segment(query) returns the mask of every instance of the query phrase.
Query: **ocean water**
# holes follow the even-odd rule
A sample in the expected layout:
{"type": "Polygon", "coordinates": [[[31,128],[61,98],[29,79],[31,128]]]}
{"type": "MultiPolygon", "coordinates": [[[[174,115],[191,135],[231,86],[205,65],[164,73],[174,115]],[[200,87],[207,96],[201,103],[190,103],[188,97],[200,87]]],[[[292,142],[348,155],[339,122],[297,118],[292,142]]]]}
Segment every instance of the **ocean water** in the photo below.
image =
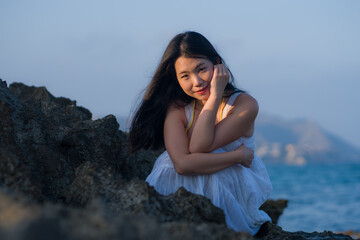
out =
{"type": "Polygon", "coordinates": [[[303,166],[273,165],[266,164],[273,186],[273,191],[270,197],[272,199],[289,199],[288,206],[284,211],[279,220],[278,225],[288,231],[304,231],[309,232],[326,230],[335,232],[339,231],[354,230],[360,233],[360,164],[317,165],[311,164],[303,166]]]}

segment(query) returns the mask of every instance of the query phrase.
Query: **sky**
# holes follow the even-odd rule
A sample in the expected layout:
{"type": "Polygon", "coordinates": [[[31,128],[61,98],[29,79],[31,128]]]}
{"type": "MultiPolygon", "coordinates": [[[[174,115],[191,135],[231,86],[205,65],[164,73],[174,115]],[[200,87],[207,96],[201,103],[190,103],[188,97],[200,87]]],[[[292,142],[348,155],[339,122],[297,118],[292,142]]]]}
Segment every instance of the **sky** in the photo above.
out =
{"type": "Polygon", "coordinates": [[[22,82],[28,85],[45,86],[56,97],[63,96],[77,101],[78,105],[89,109],[95,118],[109,114],[126,117],[133,112],[153,74],[168,43],[176,34],[189,30],[198,31],[210,40],[227,63],[235,77],[237,86],[247,91],[258,100],[261,113],[272,114],[287,120],[298,119],[313,120],[328,131],[343,138],[350,143],[360,148],[360,106],[360,26],[360,1],[354,0],[340,1],[329,0],[267,1],[209,1],[194,0],[172,1],[70,0],[57,1],[53,0],[0,0],[0,77],[8,83],[22,82]]]}

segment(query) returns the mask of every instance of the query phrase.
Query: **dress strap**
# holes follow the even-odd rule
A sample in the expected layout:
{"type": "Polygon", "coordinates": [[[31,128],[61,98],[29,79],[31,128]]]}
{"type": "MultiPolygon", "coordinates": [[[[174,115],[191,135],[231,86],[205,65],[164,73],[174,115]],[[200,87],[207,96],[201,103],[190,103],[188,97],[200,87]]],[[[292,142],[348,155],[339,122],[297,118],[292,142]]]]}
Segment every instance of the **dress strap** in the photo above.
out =
{"type": "Polygon", "coordinates": [[[222,115],[223,117],[223,111],[225,106],[223,106],[224,104],[224,97],[222,97],[222,100],[220,106],[222,108],[220,112],[220,120],[224,119],[223,118],[222,115]]]}
{"type": "MultiPolygon", "coordinates": [[[[185,112],[187,119],[188,124],[185,130],[187,132],[191,127],[193,123],[195,112],[195,108],[196,100],[194,99],[192,106],[192,108],[190,104],[189,103],[186,107],[185,105],[185,112]]],[[[220,113],[220,119],[222,119],[225,117],[226,117],[230,107],[231,107],[235,100],[237,96],[241,94],[241,92],[238,92],[231,95],[228,101],[220,113]]],[[[222,98],[222,100],[221,107],[224,103],[224,98],[222,98]]]]}
{"type": "Polygon", "coordinates": [[[221,119],[225,118],[227,115],[230,108],[233,104],[238,95],[239,95],[243,92],[237,92],[233,94],[232,94],[226,104],[222,112],[222,116],[221,119]]]}
{"type": "Polygon", "coordinates": [[[194,98],[192,109],[190,104],[188,104],[185,108],[185,112],[187,119],[188,123],[186,128],[185,131],[188,132],[188,131],[192,125],[194,118],[195,103],[195,99],[194,98]]]}

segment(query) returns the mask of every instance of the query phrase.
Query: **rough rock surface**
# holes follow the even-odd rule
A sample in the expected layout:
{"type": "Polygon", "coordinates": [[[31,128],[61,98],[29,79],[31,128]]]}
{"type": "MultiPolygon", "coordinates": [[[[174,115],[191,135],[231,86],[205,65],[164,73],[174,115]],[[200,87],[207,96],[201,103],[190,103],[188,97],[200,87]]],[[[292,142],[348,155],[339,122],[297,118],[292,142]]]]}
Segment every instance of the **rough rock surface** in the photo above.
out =
{"type": "Polygon", "coordinates": [[[264,203],[260,208],[260,209],[264,211],[269,215],[272,220],[273,225],[274,224],[277,224],[279,218],[283,211],[287,206],[288,201],[286,200],[281,200],[283,199],[275,201],[273,200],[269,200],[264,203]]]}
{"type": "MultiPolygon", "coordinates": [[[[57,98],[53,96],[43,87],[30,87],[20,83],[15,83],[9,86],[0,79],[0,239],[50,239],[84,239],[251,239],[255,239],[246,233],[238,233],[226,228],[223,212],[204,197],[193,194],[181,188],[174,194],[167,196],[160,195],[143,181],[150,171],[159,152],[143,151],[129,155],[128,150],[127,134],[118,130],[119,126],[114,116],[110,115],[94,121],[91,114],[87,109],[76,106],[76,102],[63,97],[57,98]]],[[[345,235],[335,235],[331,232],[315,233],[290,233],[284,231],[276,225],[268,223],[263,226],[256,239],[352,239],[345,235]]],[[[267,201],[262,208],[269,213],[275,224],[286,205],[286,200],[267,201]]]]}

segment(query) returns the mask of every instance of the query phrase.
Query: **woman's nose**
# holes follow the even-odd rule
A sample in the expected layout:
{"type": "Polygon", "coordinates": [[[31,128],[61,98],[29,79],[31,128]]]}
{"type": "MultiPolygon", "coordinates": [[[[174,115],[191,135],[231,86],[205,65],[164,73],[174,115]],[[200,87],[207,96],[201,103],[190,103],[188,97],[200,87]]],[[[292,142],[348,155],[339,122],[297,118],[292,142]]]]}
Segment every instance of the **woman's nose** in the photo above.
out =
{"type": "Polygon", "coordinates": [[[200,86],[203,82],[203,80],[197,75],[195,75],[193,79],[194,85],[196,86],[200,86]]]}

